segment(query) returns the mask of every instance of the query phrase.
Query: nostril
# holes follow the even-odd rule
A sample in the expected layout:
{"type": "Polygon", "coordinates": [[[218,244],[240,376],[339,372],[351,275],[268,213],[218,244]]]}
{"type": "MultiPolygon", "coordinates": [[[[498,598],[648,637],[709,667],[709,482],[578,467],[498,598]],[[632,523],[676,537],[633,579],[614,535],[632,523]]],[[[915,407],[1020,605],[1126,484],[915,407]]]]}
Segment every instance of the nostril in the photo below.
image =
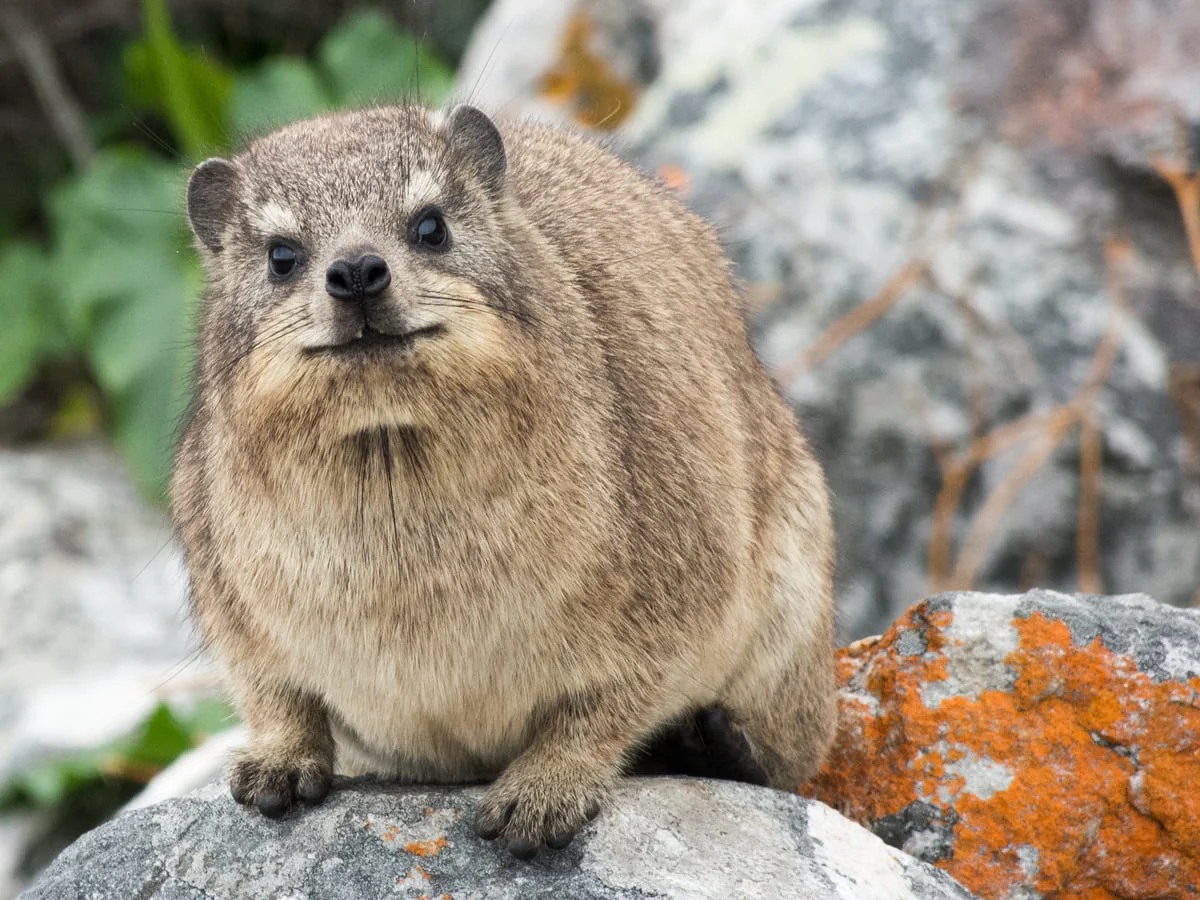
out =
{"type": "Polygon", "coordinates": [[[386,261],[375,255],[365,255],[358,260],[359,267],[362,274],[362,286],[365,296],[375,296],[387,288],[390,283],[390,271],[386,261]]]}
{"type": "Polygon", "coordinates": [[[364,255],[352,261],[344,259],[337,260],[328,267],[326,277],[326,292],[335,299],[361,301],[376,296],[384,291],[390,283],[391,278],[389,268],[385,260],[375,255],[364,255]]]}
{"type": "Polygon", "coordinates": [[[326,275],[326,290],[329,295],[340,300],[355,300],[357,296],[355,271],[353,265],[345,260],[338,260],[328,267],[326,275]]]}

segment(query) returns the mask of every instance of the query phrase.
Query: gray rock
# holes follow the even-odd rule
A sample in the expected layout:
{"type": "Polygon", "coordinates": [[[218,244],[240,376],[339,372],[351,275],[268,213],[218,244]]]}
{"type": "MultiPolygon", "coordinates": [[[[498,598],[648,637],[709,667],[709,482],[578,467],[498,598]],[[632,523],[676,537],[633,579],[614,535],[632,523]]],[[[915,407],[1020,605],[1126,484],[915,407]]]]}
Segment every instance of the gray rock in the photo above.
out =
{"type": "MultiPolygon", "coordinates": [[[[1200,291],[1174,197],[1155,167],[1194,165],[1200,119],[1200,72],[1191,49],[1200,44],[1200,4],[1185,2],[1083,0],[1065,7],[1054,0],[845,0],[768,0],[750,5],[711,0],[571,0],[498,0],[466,56],[461,82],[485,104],[541,115],[564,113],[540,94],[541,75],[558,55],[565,23],[582,16],[591,23],[592,49],[643,88],[637,107],[615,135],[619,148],[652,171],[667,164],[687,173],[687,202],[719,225],[753,299],[777,298],[757,310],[756,347],[781,380],[827,468],[836,500],[842,618],[846,637],[879,632],[917,595],[954,586],[1009,591],[1035,583],[1070,591],[1079,588],[1080,427],[1072,423],[1052,438],[1046,425],[982,465],[947,518],[951,558],[930,571],[935,501],[944,483],[938,453],[959,452],[997,425],[1060,407],[1084,384],[1120,291],[1119,352],[1089,407],[1102,441],[1097,586],[1111,592],[1143,590],[1174,604],[1190,603],[1200,579],[1200,435],[1180,422],[1200,401],[1200,291]],[[834,347],[825,329],[871,298],[910,264],[923,273],[869,326],[834,347]],[[1006,501],[1005,493],[1025,466],[1033,473],[1006,501]],[[1026,451],[1049,440],[1040,466],[1026,451]],[[541,15],[544,27],[526,31],[518,25],[541,15]]],[[[637,257],[655,266],[652,249],[637,257]]]]}
{"type": "Polygon", "coordinates": [[[5,625],[0,631],[0,783],[28,762],[76,749],[92,749],[126,733],[163,697],[192,690],[203,665],[186,666],[191,648],[184,601],[185,581],[181,560],[165,516],[149,508],[133,488],[123,466],[111,451],[94,444],[0,451],[0,617],[5,625]]]}
{"type": "Polygon", "coordinates": [[[211,898],[353,898],[442,896],[482,898],[690,898],[860,898],[864,900],[919,898],[966,900],[973,896],[944,873],[896,850],[827,807],[790,794],[740,784],[681,779],[625,780],[612,806],[565,851],[541,854],[531,863],[520,862],[474,835],[471,822],[482,788],[403,787],[360,780],[342,781],[324,805],[273,822],[235,805],[223,785],[210,786],[187,797],[126,814],[86,835],[59,857],[23,895],[26,900],[73,897],[172,900],[211,898]]]}

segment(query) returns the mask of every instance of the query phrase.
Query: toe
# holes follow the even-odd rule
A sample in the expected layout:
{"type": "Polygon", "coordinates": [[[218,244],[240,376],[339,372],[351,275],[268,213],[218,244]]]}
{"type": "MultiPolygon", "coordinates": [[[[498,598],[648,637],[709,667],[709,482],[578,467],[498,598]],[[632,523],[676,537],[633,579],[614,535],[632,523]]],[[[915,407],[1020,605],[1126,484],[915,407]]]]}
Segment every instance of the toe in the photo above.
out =
{"type": "Polygon", "coordinates": [[[508,843],[508,850],[513,857],[520,860],[527,861],[533,859],[536,855],[538,851],[538,844],[532,840],[524,839],[514,839],[508,843]]]}
{"type": "Polygon", "coordinates": [[[561,850],[567,847],[571,842],[575,836],[575,832],[568,831],[566,832],[561,832],[548,838],[545,843],[548,848],[555,850],[561,850]]]}

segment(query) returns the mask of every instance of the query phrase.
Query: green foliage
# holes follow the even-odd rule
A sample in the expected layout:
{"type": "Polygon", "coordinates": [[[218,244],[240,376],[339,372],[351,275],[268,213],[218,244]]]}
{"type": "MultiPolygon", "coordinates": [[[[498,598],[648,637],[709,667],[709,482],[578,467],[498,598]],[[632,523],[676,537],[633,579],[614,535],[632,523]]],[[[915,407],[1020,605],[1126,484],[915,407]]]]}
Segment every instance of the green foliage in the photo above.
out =
{"type": "Polygon", "coordinates": [[[316,64],[289,57],[272,58],[237,78],[233,93],[231,123],[237,134],[252,134],[332,108],[401,101],[414,98],[427,104],[439,104],[449,95],[454,74],[414,38],[403,33],[378,11],[362,11],[352,15],[326,37],[318,48],[316,64]]]}
{"type": "Polygon", "coordinates": [[[114,436],[140,485],[153,495],[164,496],[173,436],[186,401],[187,382],[191,366],[191,309],[201,283],[198,261],[192,253],[182,205],[183,175],[176,165],[139,152],[118,149],[102,152],[85,173],[59,187],[49,200],[56,241],[53,253],[54,287],[72,343],[82,355],[107,399],[114,436]]]}
{"type": "Polygon", "coordinates": [[[314,66],[296,58],[278,57],[266,61],[255,69],[239,77],[233,95],[231,110],[231,118],[234,129],[240,134],[261,133],[277,125],[310,117],[328,108],[331,102],[328,89],[314,66]]]}
{"type": "Polygon", "coordinates": [[[343,105],[359,105],[400,100],[406,97],[419,97],[426,102],[440,103],[449,92],[454,74],[434,57],[422,50],[417,40],[400,32],[387,18],[378,12],[364,11],[350,18],[325,39],[318,51],[318,56],[332,84],[334,102],[343,105]]]}
{"type": "MultiPolygon", "coordinates": [[[[47,209],[51,238],[45,247],[25,240],[0,243],[0,317],[0,405],[11,402],[45,366],[63,358],[81,362],[103,396],[103,417],[139,485],[153,498],[164,499],[174,438],[186,400],[193,361],[194,314],[203,279],[186,224],[183,205],[186,171],[177,158],[163,158],[152,148],[112,145],[101,148],[88,169],[62,182],[49,195],[47,209]]],[[[173,32],[164,0],[142,0],[144,34],[123,49],[124,86],[129,107],[165,122],[175,145],[189,162],[230,150],[231,136],[251,134],[334,107],[418,97],[432,104],[445,99],[453,79],[449,69],[377,11],[354,14],[324,38],[310,60],[286,56],[270,57],[247,71],[235,72],[185,43],[173,32]]]]}
{"type": "Polygon", "coordinates": [[[226,109],[234,78],[228,71],[196,49],[185,48],[172,31],[164,0],[142,0],[145,37],[125,48],[126,91],[135,105],[164,115],[185,156],[197,160],[224,147],[227,141],[226,109]]]}
{"type": "Polygon", "coordinates": [[[129,735],[110,745],[39,762],[19,772],[0,788],[0,810],[28,807],[51,808],[66,801],[75,793],[99,782],[115,778],[143,782],[210,735],[230,726],[233,720],[232,708],[216,700],[207,699],[201,701],[185,713],[176,712],[162,703],[129,735]]]}
{"type": "Polygon", "coordinates": [[[0,403],[14,396],[30,382],[41,364],[65,352],[68,346],[49,285],[50,259],[41,248],[31,242],[13,241],[0,248],[0,283],[5,287],[0,293],[0,322],[4,322],[5,338],[0,344],[0,403]]]}

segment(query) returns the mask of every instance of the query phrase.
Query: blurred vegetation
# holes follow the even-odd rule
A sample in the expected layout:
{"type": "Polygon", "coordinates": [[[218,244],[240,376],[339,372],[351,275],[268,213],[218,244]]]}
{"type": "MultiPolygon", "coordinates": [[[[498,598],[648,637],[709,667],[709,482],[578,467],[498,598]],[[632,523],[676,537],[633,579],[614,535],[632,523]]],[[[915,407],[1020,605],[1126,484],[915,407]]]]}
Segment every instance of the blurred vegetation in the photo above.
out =
{"type": "Polygon", "coordinates": [[[0,353],[0,409],[8,407],[9,437],[54,437],[104,428],[124,455],[136,482],[150,497],[163,500],[174,438],[187,398],[192,364],[193,318],[203,282],[182,208],[187,167],[208,156],[234,152],[243,138],[326,109],[412,98],[435,104],[444,100],[452,84],[452,70],[416,37],[400,30],[384,12],[352,11],[305,55],[265,51],[228,63],[180,37],[163,0],[141,0],[142,32],[115,49],[101,70],[108,72],[121,109],[90,115],[86,129],[94,148],[85,162],[48,188],[32,229],[11,214],[0,216],[0,353]],[[38,398],[43,423],[32,423],[31,398],[38,398]]]}
{"type": "Polygon", "coordinates": [[[202,700],[182,711],[160,704],[130,735],[106,746],[36,763],[0,786],[0,812],[44,811],[42,828],[27,845],[19,866],[21,876],[31,877],[77,837],[109,818],[116,810],[132,799],[153,776],[208,736],[226,728],[233,720],[232,708],[217,700],[202,700]]]}

